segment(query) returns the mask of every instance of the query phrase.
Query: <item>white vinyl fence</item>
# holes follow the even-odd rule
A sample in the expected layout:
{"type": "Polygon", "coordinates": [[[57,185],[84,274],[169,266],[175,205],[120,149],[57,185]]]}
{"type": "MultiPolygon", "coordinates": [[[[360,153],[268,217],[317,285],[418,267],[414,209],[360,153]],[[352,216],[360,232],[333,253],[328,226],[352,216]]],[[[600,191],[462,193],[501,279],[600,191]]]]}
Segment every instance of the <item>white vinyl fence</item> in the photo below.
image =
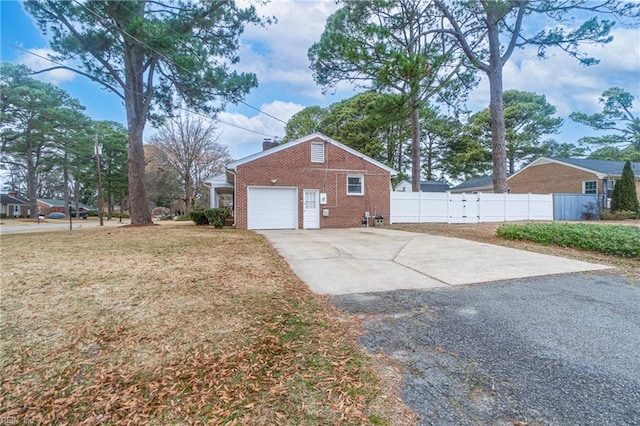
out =
{"type": "Polygon", "coordinates": [[[390,223],[426,223],[430,222],[449,223],[470,223],[516,221],[525,220],[553,220],[553,194],[496,194],[492,193],[462,194],[418,192],[391,192],[391,212],[390,223]]]}

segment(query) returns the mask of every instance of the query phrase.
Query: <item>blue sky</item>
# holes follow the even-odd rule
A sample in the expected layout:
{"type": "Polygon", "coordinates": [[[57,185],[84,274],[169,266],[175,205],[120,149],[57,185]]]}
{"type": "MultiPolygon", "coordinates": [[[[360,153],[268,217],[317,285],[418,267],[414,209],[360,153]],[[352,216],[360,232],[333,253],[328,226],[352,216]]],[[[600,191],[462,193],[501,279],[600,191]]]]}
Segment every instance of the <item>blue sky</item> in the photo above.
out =
{"type": "MultiPolygon", "coordinates": [[[[248,104],[286,122],[291,116],[305,107],[315,105],[326,106],[354,95],[358,91],[347,85],[341,86],[336,94],[323,94],[321,88],[314,84],[307,56],[307,49],[320,38],[327,17],[338,8],[332,0],[273,0],[268,5],[259,7],[259,14],[277,16],[278,23],[267,28],[247,27],[241,40],[239,70],[256,73],[260,85],[245,99],[248,104]]],[[[535,49],[516,51],[504,70],[504,88],[531,91],[546,95],[548,101],[558,108],[558,115],[566,119],[561,133],[552,137],[561,142],[576,143],[579,138],[591,133],[589,129],[571,122],[567,117],[572,111],[597,112],[602,109],[597,100],[603,91],[612,86],[619,86],[636,96],[635,112],[639,115],[640,93],[640,28],[614,28],[614,41],[606,46],[587,46],[583,49],[601,60],[600,65],[584,68],[563,52],[553,50],[548,60],[538,60],[535,49]]],[[[20,3],[14,0],[0,0],[1,34],[1,61],[28,64],[33,70],[48,67],[47,62],[9,45],[15,45],[46,57],[47,42],[29,16],[25,14],[20,3]]],[[[260,150],[264,135],[280,137],[284,135],[284,124],[243,105],[231,106],[218,117],[223,121],[255,131],[254,133],[224,124],[219,124],[220,136],[219,141],[229,146],[232,156],[237,159],[260,150]]],[[[54,73],[41,74],[39,78],[60,86],[86,106],[88,115],[97,120],[111,120],[125,123],[125,111],[120,99],[84,77],[68,72],[59,71],[54,73]]],[[[489,97],[488,84],[485,78],[471,95],[468,106],[472,111],[487,107],[489,97]]],[[[155,131],[148,125],[145,137],[151,136],[155,131]]]]}

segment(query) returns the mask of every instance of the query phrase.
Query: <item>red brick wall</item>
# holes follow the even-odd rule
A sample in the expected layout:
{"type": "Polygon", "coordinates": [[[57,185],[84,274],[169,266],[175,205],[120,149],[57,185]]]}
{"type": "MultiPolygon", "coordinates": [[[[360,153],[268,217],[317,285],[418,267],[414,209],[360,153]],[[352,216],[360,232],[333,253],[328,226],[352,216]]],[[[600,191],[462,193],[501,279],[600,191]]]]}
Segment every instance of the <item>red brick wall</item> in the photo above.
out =
{"type": "Polygon", "coordinates": [[[508,180],[508,186],[511,193],[583,193],[582,181],[597,181],[598,193],[602,193],[602,180],[598,179],[594,174],[571,167],[552,163],[529,167],[508,180]]]}
{"type": "Polygon", "coordinates": [[[320,205],[320,228],[360,227],[365,211],[370,211],[371,215],[378,214],[384,216],[384,222],[388,224],[390,211],[390,176],[389,172],[330,143],[325,143],[325,163],[311,163],[311,142],[323,142],[319,138],[299,144],[237,167],[236,186],[236,226],[241,229],[247,229],[247,186],[298,186],[298,228],[303,229],[303,209],[302,198],[304,189],[316,189],[327,194],[327,205],[320,205]],[[364,195],[346,195],[347,174],[359,174],[364,176],[364,195]],[[328,218],[322,215],[322,209],[329,209],[328,218]],[[272,179],[278,179],[275,185],[271,183],[272,179]]]}

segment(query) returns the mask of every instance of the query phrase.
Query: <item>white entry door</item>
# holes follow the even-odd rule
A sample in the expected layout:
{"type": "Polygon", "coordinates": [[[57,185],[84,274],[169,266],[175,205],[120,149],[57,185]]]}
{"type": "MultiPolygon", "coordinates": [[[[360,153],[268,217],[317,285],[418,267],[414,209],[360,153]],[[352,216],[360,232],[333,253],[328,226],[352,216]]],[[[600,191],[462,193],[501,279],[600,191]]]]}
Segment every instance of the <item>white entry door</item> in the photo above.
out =
{"type": "Polygon", "coordinates": [[[320,229],[319,202],[319,190],[313,190],[305,189],[304,192],[303,205],[304,203],[303,214],[303,229],[320,229]]]}

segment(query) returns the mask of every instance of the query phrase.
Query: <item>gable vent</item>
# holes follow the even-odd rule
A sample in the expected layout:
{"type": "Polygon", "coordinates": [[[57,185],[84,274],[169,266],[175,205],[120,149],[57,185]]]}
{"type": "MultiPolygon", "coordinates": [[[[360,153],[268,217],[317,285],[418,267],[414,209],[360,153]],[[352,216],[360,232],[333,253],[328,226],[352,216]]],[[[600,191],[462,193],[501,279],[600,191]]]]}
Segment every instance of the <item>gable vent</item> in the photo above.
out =
{"type": "Polygon", "coordinates": [[[325,159],[325,150],[324,143],[320,142],[321,143],[312,143],[311,146],[311,162],[318,163],[324,163],[325,159]]]}

